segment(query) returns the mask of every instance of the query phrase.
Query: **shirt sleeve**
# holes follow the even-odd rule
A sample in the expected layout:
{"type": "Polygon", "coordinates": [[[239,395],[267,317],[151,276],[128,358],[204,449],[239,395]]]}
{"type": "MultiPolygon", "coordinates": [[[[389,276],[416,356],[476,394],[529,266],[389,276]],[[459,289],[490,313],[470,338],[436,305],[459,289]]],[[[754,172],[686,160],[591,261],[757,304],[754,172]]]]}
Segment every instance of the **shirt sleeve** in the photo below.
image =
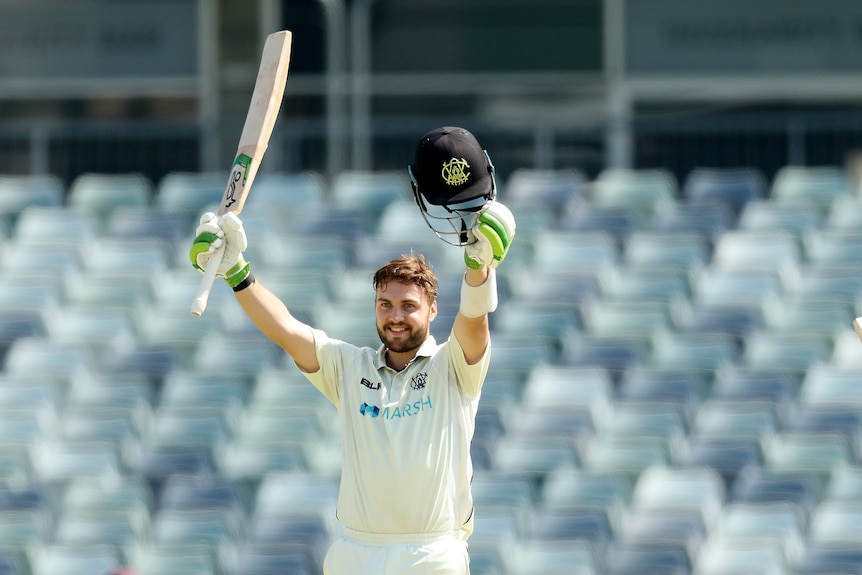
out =
{"type": "Polygon", "coordinates": [[[320,368],[315,372],[307,372],[300,369],[301,373],[334,405],[338,408],[340,392],[338,383],[340,379],[339,374],[340,356],[339,341],[331,338],[324,332],[318,329],[313,329],[316,354],[320,368]]]}
{"type": "Polygon", "coordinates": [[[485,379],[490,362],[491,350],[490,340],[481,359],[473,365],[468,364],[458,341],[453,332],[449,335],[448,344],[449,363],[455,373],[459,388],[464,395],[471,398],[478,397],[485,379]]]}

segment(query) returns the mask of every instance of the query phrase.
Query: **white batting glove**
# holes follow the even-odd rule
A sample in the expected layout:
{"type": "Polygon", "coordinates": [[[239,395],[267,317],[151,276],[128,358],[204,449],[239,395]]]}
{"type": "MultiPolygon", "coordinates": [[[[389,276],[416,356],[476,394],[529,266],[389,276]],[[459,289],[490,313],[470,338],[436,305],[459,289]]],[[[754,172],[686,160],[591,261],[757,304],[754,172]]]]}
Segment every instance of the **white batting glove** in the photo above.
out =
{"type": "Polygon", "coordinates": [[[235,288],[250,276],[250,266],[243,257],[243,253],[248,245],[247,237],[240,218],[234,213],[229,212],[222,216],[218,216],[210,211],[201,216],[199,224],[195,231],[196,236],[189,253],[190,259],[194,267],[203,272],[208,262],[218,249],[224,246],[224,253],[216,275],[225,279],[231,288],[235,288]]]}
{"type": "Polygon", "coordinates": [[[464,255],[466,265],[474,270],[487,266],[495,269],[504,259],[514,238],[516,230],[515,218],[510,210],[500,202],[493,201],[488,206],[479,216],[470,231],[476,241],[466,245],[464,255]]]}

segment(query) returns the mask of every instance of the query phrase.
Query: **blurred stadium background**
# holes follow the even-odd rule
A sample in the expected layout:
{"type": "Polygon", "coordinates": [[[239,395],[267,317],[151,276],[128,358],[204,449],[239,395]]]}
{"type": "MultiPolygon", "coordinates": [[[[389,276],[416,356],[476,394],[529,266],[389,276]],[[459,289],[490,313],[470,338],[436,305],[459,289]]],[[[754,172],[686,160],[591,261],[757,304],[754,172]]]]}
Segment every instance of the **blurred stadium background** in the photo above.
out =
{"type": "Polygon", "coordinates": [[[369,274],[385,259],[414,247],[429,254],[444,282],[434,335],[445,337],[455,310],[461,253],[426,235],[404,176],[417,137],[438,125],[464,125],[487,147],[498,170],[500,196],[518,215],[519,237],[501,273],[501,308],[492,317],[495,357],[480,407],[474,444],[476,529],[470,541],[474,575],[859,575],[862,571],[862,348],[850,324],[862,311],[862,207],[858,153],[862,136],[862,4],[851,0],[324,0],[6,0],[0,3],[0,268],[0,544],[0,575],[98,575],[125,563],[144,575],[316,574],[333,533],[340,451],[334,410],[247,321],[227,290],[216,290],[202,319],[187,315],[198,280],[185,255],[197,215],[218,201],[247,108],[264,36],[280,28],[294,31],[293,55],[282,114],[245,212],[255,272],[301,317],[349,341],[374,344],[369,274]]]}

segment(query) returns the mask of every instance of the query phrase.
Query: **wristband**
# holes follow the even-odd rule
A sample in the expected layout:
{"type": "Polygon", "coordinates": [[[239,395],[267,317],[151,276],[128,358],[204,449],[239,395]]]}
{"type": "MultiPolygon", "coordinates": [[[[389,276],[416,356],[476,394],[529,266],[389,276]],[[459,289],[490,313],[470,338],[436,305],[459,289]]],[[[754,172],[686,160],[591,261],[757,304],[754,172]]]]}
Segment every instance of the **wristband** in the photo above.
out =
{"type": "Polygon", "coordinates": [[[238,284],[232,288],[233,292],[239,292],[247,288],[252,285],[256,281],[254,276],[250,273],[238,284]]]}
{"type": "Polygon", "coordinates": [[[475,318],[480,317],[494,311],[497,307],[498,301],[496,275],[495,269],[489,267],[488,276],[484,282],[478,286],[471,286],[467,283],[465,274],[461,287],[460,305],[459,310],[461,314],[468,318],[475,318]]]}

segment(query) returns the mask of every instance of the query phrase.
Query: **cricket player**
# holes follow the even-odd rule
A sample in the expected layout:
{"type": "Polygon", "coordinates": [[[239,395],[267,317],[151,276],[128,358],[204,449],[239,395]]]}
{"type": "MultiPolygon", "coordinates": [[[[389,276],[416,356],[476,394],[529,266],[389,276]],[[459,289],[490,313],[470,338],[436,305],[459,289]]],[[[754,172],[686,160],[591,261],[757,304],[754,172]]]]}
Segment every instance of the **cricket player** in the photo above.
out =
{"type": "Polygon", "coordinates": [[[414,163],[409,168],[415,200],[427,224],[441,240],[464,249],[465,271],[461,287],[460,308],[447,341],[438,344],[430,333],[430,325],[437,315],[437,276],[423,256],[411,253],[384,264],[372,277],[377,331],[382,344],[376,349],[351,345],[297,320],[283,303],[254,278],[242,254],[248,244],[240,219],[234,214],[202,216],[190,257],[196,268],[203,269],[214,250],[225,243],[225,254],[218,273],[230,285],[243,309],[264,334],[283,347],[310,382],[336,407],[342,426],[342,468],[337,514],[341,528],[324,561],[324,575],[469,575],[467,540],[472,531],[473,505],[471,491],[472,466],[470,450],[479,398],[490,360],[489,313],[497,308],[496,267],[504,260],[517,228],[512,213],[497,201],[493,164],[473,135],[462,128],[444,127],[428,132],[417,145],[414,163]]]}

